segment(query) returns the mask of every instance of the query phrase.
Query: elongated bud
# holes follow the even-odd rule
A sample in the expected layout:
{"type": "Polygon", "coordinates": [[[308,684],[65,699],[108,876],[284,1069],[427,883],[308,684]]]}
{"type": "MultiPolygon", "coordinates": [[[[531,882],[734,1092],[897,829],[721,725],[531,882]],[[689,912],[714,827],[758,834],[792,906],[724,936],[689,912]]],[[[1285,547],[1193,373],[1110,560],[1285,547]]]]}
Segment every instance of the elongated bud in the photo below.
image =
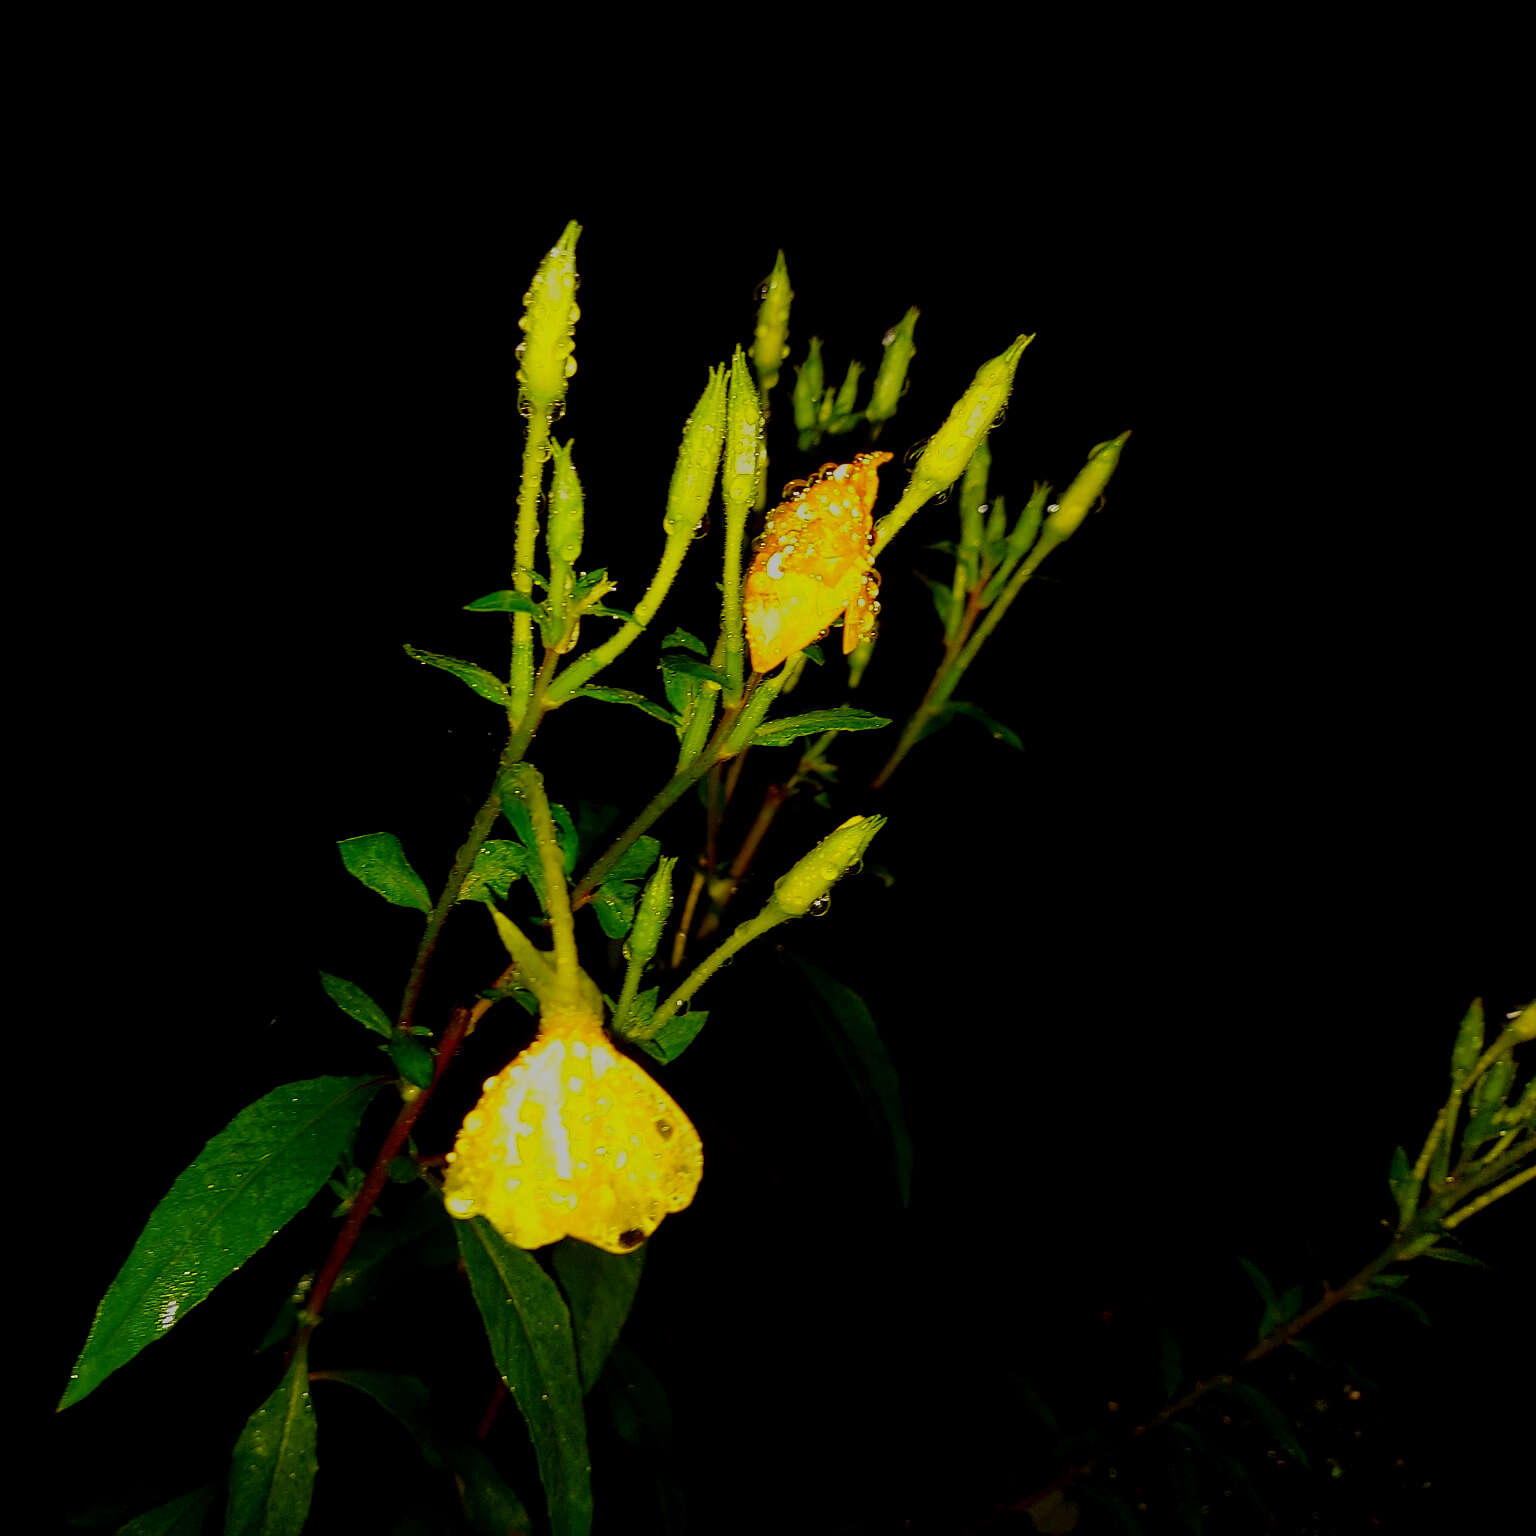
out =
{"type": "Polygon", "coordinates": [[[811,337],[805,363],[797,368],[793,396],[795,426],[800,433],[814,429],[818,421],[818,413],[825,386],[820,337],[811,337]]]}
{"type": "Polygon", "coordinates": [[[864,369],[860,362],[851,360],[843,381],[836,395],[831,412],[831,418],[834,423],[841,418],[851,416],[855,411],[859,380],[864,369]]]}
{"type": "Polygon", "coordinates": [[[803,915],[830,893],[832,886],[860,862],[869,844],[885,822],[885,816],[852,817],[826,837],[776,882],[768,906],[790,917],[803,915]]]}
{"type": "Polygon", "coordinates": [[[547,412],[564,398],[569,377],[576,371],[573,333],[580,312],[574,299],[579,280],[573,255],[581,227],[572,220],[554,247],[545,255],[524,298],[525,311],[518,323],[526,337],[517,349],[520,408],[528,415],[534,407],[547,412]]]}
{"type": "Polygon", "coordinates": [[[581,552],[584,529],[584,494],[572,461],[572,442],[555,446],[546,535],[550,569],[549,610],[557,631],[561,628],[565,603],[574,583],[573,567],[581,552]]]}
{"type": "Polygon", "coordinates": [[[756,370],[758,382],[764,396],[776,386],[780,368],[788,353],[788,319],[794,294],[790,286],[784,254],[780,249],[771,273],[762,286],[752,351],[752,362],[756,370]]]}
{"type": "Polygon", "coordinates": [[[755,503],[764,469],[762,409],[742,352],[738,345],[732,360],[726,411],[725,455],[722,473],[722,496],[729,512],[739,508],[744,515],[755,503]]]}
{"type": "Polygon", "coordinates": [[[722,366],[710,370],[708,383],[685,425],[668,495],[664,524],[669,537],[691,536],[706,516],[721,455],[725,426],[726,368],[722,366]]]}
{"type": "Polygon", "coordinates": [[[919,311],[915,307],[909,309],[898,324],[887,332],[883,340],[883,353],[872,388],[871,399],[866,412],[866,419],[876,428],[895,414],[899,399],[905,387],[908,370],[915,353],[914,330],[919,311]]]}
{"type": "MultiPolygon", "coordinates": [[[[1511,1022],[1510,1026],[1516,1042],[1521,1043],[1536,1040],[1536,1000],[1522,1010],[1511,1022]]],[[[1526,1098],[1530,1097],[1528,1084],[1526,1098]]]]}
{"type": "Polygon", "coordinates": [[[1090,452],[1088,461],[1063,494],[1045,521],[1045,529],[1058,542],[1072,536],[1103,492],[1118,465],[1121,449],[1130,435],[1128,430],[1115,439],[1096,445],[1090,452]]]}
{"type": "Polygon", "coordinates": [[[961,476],[975,451],[994,424],[1009,395],[1021,354],[1034,337],[1021,334],[1005,352],[983,364],[941,427],[929,441],[913,472],[912,485],[930,497],[947,488],[961,476]]]}
{"type": "Polygon", "coordinates": [[[1011,561],[1021,557],[1032,545],[1040,529],[1044,510],[1051,488],[1047,484],[1038,486],[1031,496],[1013,529],[1008,533],[1006,543],[1006,558],[1011,561]]]}
{"type": "Polygon", "coordinates": [[[642,964],[648,963],[658,950],[673,901],[673,871],[677,861],[675,857],[661,857],[642,894],[633,924],[623,947],[625,958],[642,964]]]}

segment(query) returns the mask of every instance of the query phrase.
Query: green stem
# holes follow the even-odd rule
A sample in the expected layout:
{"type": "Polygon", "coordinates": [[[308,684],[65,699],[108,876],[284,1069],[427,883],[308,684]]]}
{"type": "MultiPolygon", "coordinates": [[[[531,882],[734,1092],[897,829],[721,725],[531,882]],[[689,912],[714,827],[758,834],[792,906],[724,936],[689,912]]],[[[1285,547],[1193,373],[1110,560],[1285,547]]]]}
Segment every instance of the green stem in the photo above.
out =
{"type": "Polygon", "coordinates": [[[645,1025],[629,1032],[631,1039],[651,1039],[675,1013],[683,1002],[690,1001],[695,993],[728,961],[750,942],[787,920],[789,914],[774,911],[770,908],[739,925],[723,943],[699,964],[656,1011],[645,1025]]]}
{"type": "Polygon", "coordinates": [[[871,785],[875,790],[883,787],[933,719],[947,704],[960,680],[1015,599],[1025,583],[1060,540],[1045,529],[1029,554],[1020,564],[999,596],[957,654],[942,663],[922,701],[907,722],[895,749],[871,785]]]}
{"type": "MultiPolygon", "coordinates": [[[[513,580],[514,590],[531,598],[533,587],[532,577],[538,528],[538,504],[542,485],[544,464],[548,456],[549,419],[544,409],[536,405],[528,418],[517,504],[513,580]]],[[[509,713],[514,726],[525,718],[531,701],[533,673],[533,615],[519,612],[513,614],[513,637],[509,713]]]]}
{"type": "Polygon", "coordinates": [[[519,763],[507,770],[515,792],[527,800],[539,856],[552,934],[557,977],[562,985],[575,989],[578,969],[577,954],[567,880],[550,806],[541,775],[529,764],[519,763]]]}

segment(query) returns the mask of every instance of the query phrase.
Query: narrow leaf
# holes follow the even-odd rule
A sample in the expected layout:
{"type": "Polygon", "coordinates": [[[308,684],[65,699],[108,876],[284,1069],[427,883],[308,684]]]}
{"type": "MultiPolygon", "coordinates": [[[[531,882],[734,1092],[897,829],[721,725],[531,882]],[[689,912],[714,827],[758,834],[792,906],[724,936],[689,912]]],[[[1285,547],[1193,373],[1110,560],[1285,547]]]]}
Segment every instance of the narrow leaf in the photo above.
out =
{"type": "Polygon", "coordinates": [[[343,1012],[369,1029],[389,1039],[393,1034],[393,1022],[377,1003],[360,987],[340,977],[321,971],[319,975],[324,990],[343,1012]]]}
{"type": "Polygon", "coordinates": [[[511,590],[499,590],[485,595],[464,606],[466,611],[479,612],[520,612],[541,618],[543,611],[541,605],[528,596],[511,590]]]}
{"type": "Polygon", "coordinates": [[[277,1389],[250,1417],[233,1452],[224,1536],[300,1536],[307,1518],[317,1466],[316,1427],[308,1380],[307,1346],[301,1343],[277,1389]]]}
{"type": "Polygon", "coordinates": [[[663,649],[682,649],[690,651],[699,656],[708,656],[709,648],[702,639],[685,630],[673,629],[662,642],[663,649]]]}
{"type": "Polygon", "coordinates": [[[506,683],[483,667],[452,657],[419,649],[408,644],[402,647],[414,660],[446,672],[462,681],[476,693],[492,702],[505,706],[509,697],[506,683]]]}
{"type": "Polygon", "coordinates": [[[820,734],[828,730],[861,731],[881,728],[891,723],[891,719],[849,706],[839,706],[767,722],[758,728],[752,739],[754,745],[771,746],[783,745],[801,737],[820,734]]]}
{"type": "Polygon", "coordinates": [[[207,1513],[213,1506],[218,1489],[211,1484],[192,1492],[179,1496],[127,1522],[118,1528],[116,1536],[200,1536],[204,1529],[207,1513]]]}
{"type": "Polygon", "coordinates": [[[527,854],[519,843],[503,839],[489,839],[478,850],[472,869],[465,879],[457,901],[473,900],[488,901],[492,894],[503,899],[507,897],[512,882],[527,872],[527,854]]]}
{"type": "Polygon", "coordinates": [[[338,845],[344,865],[355,878],[393,904],[413,908],[429,915],[433,904],[428,889],[407,859],[398,837],[391,833],[379,832],[341,840],[338,845]]]}
{"type": "Polygon", "coordinates": [[[482,1217],[456,1223],[460,1251],[499,1373],[528,1425],[545,1492],[552,1536],[587,1536],[592,1518],[590,1475],[580,1377],[570,1319],[558,1289],[531,1254],[506,1242],[482,1217]]]}
{"type": "Polygon", "coordinates": [[[904,1112],[899,1080],[869,1009],[859,995],[796,954],[786,956],[814,997],[813,1013],[872,1121],[884,1130],[889,1142],[894,1174],[902,1206],[909,1204],[913,1155],[904,1112]]]}
{"type": "Polygon", "coordinates": [[[591,904],[606,937],[617,940],[627,934],[633,922],[638,892],[635,885],[623,881],[611,880],[606,882],[594,892],[591,904]]]}
{"type": "Polygon", "coordinates": [[[645,627],[632,611],[604,604],[592,604],[583,610],[584,615],[589,615],[614,618],[620,619],[638,628],[645,627]]]}
{"type": "Polygon", "coordinates": [[[79,1401],[197,1305],[315,1197],[353,1137],[374,1086],[367,1077],[324,1077],[281,1086],[239,1113],[225,1129],[212,1138],[153,1211],[137,1242],[103,1299],[59,1408],[79,1401]]]}
{"type": "Polygon", "coordinates": [[[314,1371],[311,1378],[313,1382],[327,1381],[345,1385],[371,1398],[402,1425],[414,1440],[424,1460],[433,1468],[443,1467],[445,1460],[438,1430],[433,1421],[429,1392],[424,1383],[415,1376],[390,1372],[359,1370],[314,1371]]]}
{"type": "Polygon", "coordinates": [[[589,1393],[597,1381],[630,1312],[642,1272],[645,1248],[617,1256],[570,1237],[553,1248],[554,1269],[569,1305],[584,1392],[589,1393]]]}
{"type": "Polygon", "coordinates": [[[1024,743],[1017,733],[978,706],[965,702],[952,700],[946,705],[941,713],[947,718],[962,716],[975,720],[995,739],[1016,750],[1024,751],[1024,743]]]}
{"type": "Polygon", "coordinates": [[[571,697],[589,697],[602,701],[630,705],[676,729],[678,722],[674,712],[636,691],[603,685],[585,685],[575,690],[571,697]]]}
{"type": "Polygon", "coordinates": [[[611,870],[611,878],[631,880],[642,880],[649,872],[659,856],[660,842],[653,837],[642,835],[622,854],[611,870]]]}
{"type": "Polygon", "coordinates": [[[1463,1089],[1483,1049],[1485,1025],[1482,999],[1475,999],[1459,1025],[1451,1066],[1451,1082],[1454,1089],[1463,1089]]]}
{"type": "Polygon", "coordinates": [[[682,1054],[697,1036],[709,1017],[708,1009],[673,1015],[654,1036],[632,1041],[659,1062],[669,1063],[682,1054]]]}
{"type": "Polygon", "coordinates": [[[461,1503],[469,1529],[476,1536],[531,1536],[533,1524],[521,1500],[504,1479],[486,1454],[477,1444],[465,1443],[452,1446],[449,1450],[449,1461],[459,1488],[461,1503]]]}
{"type": "Polygon", "coordinates": [[[1268,1396],[1247,1383],[1236,1382],[1218,1390],[1245,1406],[1259,1423],[1286,1452],[1293,1459],[1304,1468],[1308,1466],[1308,1458],[1295,1433],[1293,1426],[1281,1408],[1268,1396]]]}
{"type": "Polygon", "coordinates": [[[412,1035],[401,1031],[392,1034],[388,1048],[388,1054],[396,1069],[406,1081],[421,1089],[431,1088],[434,1079],[435,1058],[430,1049],[412,1035]]]}

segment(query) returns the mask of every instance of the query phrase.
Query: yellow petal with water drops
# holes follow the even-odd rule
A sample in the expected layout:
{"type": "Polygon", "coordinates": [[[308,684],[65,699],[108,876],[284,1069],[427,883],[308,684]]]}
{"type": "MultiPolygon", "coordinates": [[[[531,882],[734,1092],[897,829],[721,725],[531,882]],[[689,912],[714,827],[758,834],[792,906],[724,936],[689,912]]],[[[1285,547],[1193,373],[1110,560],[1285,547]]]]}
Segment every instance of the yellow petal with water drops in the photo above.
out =
{"type": "Polygon", "coordinates": [[[485,1084],[482,1098],[460,1127],[444,1184],[445,1206],[454,1217],[484,1216],[511,1244],[532,1249],[570,1235],[615,1254],[633,1251],[655,1230],[665,1215],[688,1206],[702,1173],[702,1146],[696,1130],[672,1098],[636,1063],[613,1048],[598,1021],[582,1013],[547,1013],[535,1042],[485,1084]]]}

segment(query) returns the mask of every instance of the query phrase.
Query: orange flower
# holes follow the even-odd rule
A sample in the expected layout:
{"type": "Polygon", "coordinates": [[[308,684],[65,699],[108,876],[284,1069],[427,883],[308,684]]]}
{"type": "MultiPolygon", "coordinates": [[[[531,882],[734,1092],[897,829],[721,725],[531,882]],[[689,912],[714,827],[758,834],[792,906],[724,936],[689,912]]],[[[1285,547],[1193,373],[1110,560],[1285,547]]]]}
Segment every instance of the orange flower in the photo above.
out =
{"type": "Polygon", "coordinates": [[[825,464],[810,481],[792,482],[785,488],[785,500],[771,511],[745,582],[744,616],[753,669],[763,674],[820,637],[845,610],[843,650],[846,655],[873,632],[878,580],[870,551],[879,467],[893,457],[887,452],[860,453],[850,464],[825,464]]]}

